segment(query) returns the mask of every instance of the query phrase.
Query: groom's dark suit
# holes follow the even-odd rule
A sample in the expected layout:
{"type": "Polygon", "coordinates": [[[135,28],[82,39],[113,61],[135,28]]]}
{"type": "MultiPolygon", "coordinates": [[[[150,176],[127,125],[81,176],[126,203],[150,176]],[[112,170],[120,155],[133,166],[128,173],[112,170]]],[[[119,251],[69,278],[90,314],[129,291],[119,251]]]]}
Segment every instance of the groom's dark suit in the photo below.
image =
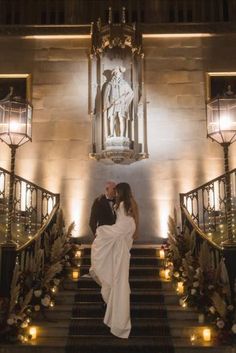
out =
{"type": "Polygon", "coordinates": [[[116,219],[115,213],[112,210],[112,206],[111,208],[110,202],[105,195],[100,195],[102,196],[97,197],[94,202],[91,209],[91,212],[89,224],[92,231],[94,235],[95,235],[97,227],[103,225],[111,225],[115,223],[116,219]]]}

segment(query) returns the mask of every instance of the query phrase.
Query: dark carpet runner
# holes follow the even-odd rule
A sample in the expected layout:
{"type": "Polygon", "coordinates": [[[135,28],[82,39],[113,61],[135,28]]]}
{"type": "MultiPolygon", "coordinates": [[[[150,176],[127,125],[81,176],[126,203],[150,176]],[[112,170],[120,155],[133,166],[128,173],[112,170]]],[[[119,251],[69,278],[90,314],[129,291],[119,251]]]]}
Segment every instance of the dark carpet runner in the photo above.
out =
{"type": "MultiPolygon", "coordinates": [[[[159,294],[162,288],[162,283],[158,278],[158,262],[155,249],[132,249],[131,254],[130,284],[131,286],[131,315],[132,329],[129,339],[119,339],[110,334],[109,328],[103,324],[103,320],[105,309],[101,298],[99,286],[90,278],[80,278],[78,282],[78,292],[75,297],[66,349],[66,353],[174,353],[165,305],[163,295],[159,294]]],[[[81,268],[83,273],[87,273],[90,262],[90,249],[85,249],[83,255],[81,268]]]]}

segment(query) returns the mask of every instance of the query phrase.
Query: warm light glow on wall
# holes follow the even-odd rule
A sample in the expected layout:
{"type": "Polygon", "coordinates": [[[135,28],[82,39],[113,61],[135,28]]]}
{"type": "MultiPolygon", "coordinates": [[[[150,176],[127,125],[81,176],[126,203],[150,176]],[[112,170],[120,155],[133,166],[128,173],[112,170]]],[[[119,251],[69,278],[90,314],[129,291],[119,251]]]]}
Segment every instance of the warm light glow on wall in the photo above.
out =
{"type": "Polygon", "coordinates": [[[91,38],[91,35],[70,35],[72,34],[64,35],[60,35],[54,34],[56,35],[33,35],[25,36],[22,38],[27,39],[87,39],[91,38]]]}
{"type": "Polygon", "coordinates": [[[143,34],[143,38],[193,38],[210,37],[214,35],[210,33],[209,33],[158,33],[154,34],[143,34]]]}
{"type": "Polygon", "coordinates": [[[168,218],[173,212],[173,210],[171,210],[171,201],[169,200],[159,200],[157,204],[156,208],[158,211],[158,218],[159,224],[160,234],[157,235],[161,237],[162,238],[167,238],[168,232],[168,218]]]}

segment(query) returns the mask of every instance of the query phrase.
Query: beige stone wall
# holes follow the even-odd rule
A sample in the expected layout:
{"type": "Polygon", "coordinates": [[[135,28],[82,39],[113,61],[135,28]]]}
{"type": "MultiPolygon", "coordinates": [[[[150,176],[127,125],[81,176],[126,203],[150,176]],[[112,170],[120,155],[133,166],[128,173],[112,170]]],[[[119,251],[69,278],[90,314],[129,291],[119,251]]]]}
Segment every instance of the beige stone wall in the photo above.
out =
{"type": "MultiPolygon", "coordinates": [[[[88,57],[90,46],[90,39],[36,39],[0,38],[1,47],[0,60],[1,73],[32,73],[32,100],[34,108],[33,141],[20,148],[17,152],[16,173],[52,191],[60,193],[62,205],[68,222],[75,220],[77,225],[75,233],[80,236],[89,234],[88,221],[90,207],[94,197],[102,191],[105,180],[128,181],[131,185],[140,207],[141,218],[140,241],[147,241],[166,236],[168,215],[173,213],[173,207],[178,206],[179,192],[186,192],[206,181],[217,176],[223,172],[222,152],[221,147],[206,139],[205,106],[205,71],[236,71],[236,49],[234,49],[235,37],[220,37],[200,38],[144,39],[145,65],[145,76],[148,105],[148,141],[150,158],[128,166],[116,165],[107,165],[89,159],[88,155],[91,141],[91,126],[88,111],[88,57]]],[[[0,148],[0,162],[3,167],[9,167],[9,149],[1,143],[0,148]]],[[[233,157],[231,167],[234,167],[236,161],[233,157]]],[[[235,149],[232,146],[231,155],[235,149]]]]}

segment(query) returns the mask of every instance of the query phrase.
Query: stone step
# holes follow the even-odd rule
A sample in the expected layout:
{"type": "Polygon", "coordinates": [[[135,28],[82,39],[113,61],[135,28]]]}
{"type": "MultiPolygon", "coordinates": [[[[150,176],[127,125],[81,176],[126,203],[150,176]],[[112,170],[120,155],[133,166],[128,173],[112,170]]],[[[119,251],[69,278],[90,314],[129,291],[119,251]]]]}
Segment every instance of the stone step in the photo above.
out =
{"type": "MultiPolygon", "coordinates": [[[[166,311],[162,305],[150,304],[145,303],[135,304],[131,303],[131,318],[164,318],[175,319],[194,319],[197,321],[198,316],[196,312],[187,308],[183,308],[177,305],[166,305],[166,311]]],[[[75,318],[90,317],[99,318],[103,318],[105,313],[105,308],[102,304],[92,303],[79,303],[79,305],[73,307],[72,312],[72,317],[75,318]]]]}
{"type": "Polygon", "coordinates": [[[49,338],[47,337],[41,337],[39,336],[36,340],[32,340],[27,343],[23,344],[17,344],[13,345],[1,344],[0,347],[0,353],[65,353],[65,348],[67,340],[67,337],[60,337],[58,336],[49,338]]]}
{"type": "MultiPolygon", "coordinates": [[[[161,289],[161,288],[166,290],[171,289],[173,288],[173,284],[169,281],[166,281],[157,277],[158,276],[151,276],[147,278],[142,276],[138,276],[140,277],[134,277],[130,278],[130,283],[131,291],[134,290],[141,289],[145,288],[146,290],[157,289],[155,290],[161,289]]],[[[89,289],[90,288],[99,288],[98,284],[93,280],[90,278],[80,277],[79,280],[75,280],[73,281],[69,278],[65,279],[64,284],[63,284],[65,289],[72,290],[83,288],[89,289]]]]}
{"type": "Polygon", "coordinates": [[[230,353],[235,352],[231,346],[221,346],[217,345],[213,342],[205,343],[200,339],[193,344],[187,339],[175,338],[171,341],[175,349],[167,350],[165,345],[165,343],[161,337],[151,338],[131,338],[127,340],[123,340],[112,337],[108,339],[98,340],[96,337],[88,339],[88,337],[80,338],[79,337],[80,347],[74,345],[79,341],[76,337],[70,339],[72,350],[65,348],[68,343],[67,338],[57,336],[55,337],[40,337],[26,344],[7,345],[2,343],[0,346],[0,353],[71,353],[69,352],[78,353],[101,353],[99,352],[108,353],[144,353],[148,352],[158,353],[160,352],[171,353],[230,353]],[[157,349],[163,347],[162,351],[157,349]]]}
{"type": "MultiPolygon", "coordinates": [[[[68,320],[59,320],[56,322],[34,322],[34,326],[39,327],[40,337],[49,337],[64,336],[69,334],[69,325],[70,327],[70,335],[85,336],[98,336],[110,334],[108,328],[103,323],[103,319],[91,318],[79,318],[77,319],[72,319],[70,323],[68,320]]],[[[137,336],[156,336],[162,326],[163,328],[162,332],[173,337],[185,337],[189,338],[193,333],[198,334],[199,338],[201,336],[201,332],[204,326],[199,325],[196,321],[191,319],[187,320],[172,320],[169,324],[166,319],[161,319],[157,320],[152,318],[146,319],[139,318],[137,319],[132,319],[132,335],[137,336]]]]}
{"type": "MultiPolygon", "coordinates": [[[[137,319],[132,319],[132,324],[131,337],[135,336],[136,337],[143,337],[147,336],[152,337],[160,336],[185,337],[189,339],[193,333],[198,334],[200,338],[204,326],[199,325],[196,321],[190,319],[182,321],[183,320],[172,320],[171,324],[170,326],[167,319],[159,319],[157,320],[152,318],[146,319],[139,318],[137,319]]],[[[99,319],[94,319],[83,318],[79,319],[72,319],[70,327],[70,335],[83,336],[105,336],[110,335],[109,329],[103,324],[103,320],[99,319]]]]}
{"type": "MultiPolygon", "coordinates": [[[[179,304],[179,297],[173,292],[161,290],[155,291],[156,290],[147,291],[141,290],[133,290],[131,293],[131,302],[154,302],[170,304],[179,304]]],[[[74,301],[79,302],[87,301],[85,302],[102,302],[101,292],[99,288],[92,289],[81,289],[76,293],[68,291],[62,291],[56,298],[56,304],[72,304],[74,301]]]]}
{"type": "MultiPolygon", "coordinates": [[[[178,296],[174,294],[170,293],[165,293],[165,297],[159,290],[158,292],[154,291],[150,292],[144,291],[137,292],[133,291],[132,293],[131,291],[131,303],[157,303],[162,304],[167,303],[178,304],[179,300],[178,296]]],[[[102,297],[100,293],[101,292],[86,291],[82,291],[82,290],[77,294],[75,296],[75,301],[76,303],[81,302],[98,302],[102,303],[102,297]]]]}
{"type": "MultiPolygon", "coordinates": [[[[131,268],[130,266],[129,274],[130,278],[135,277],[145,276],[145,278],[156,276],[158,279],[159,277],[159,268],[155,266],[146,266],[138,267],[132,266],[131,268]]],[[[88,274],[90,266],[83,266],[83,264],[80,268],[80,275],[82,276],[86,274],[88,274]]]]}
{"type": "MultiPolygon", "coordinates": [[[[131,251],[130,249],[131,257],[133,256],[152,257],[158,257],[159,255],[159,251],[160,247],[156,246],[157,247],[145,247],[139,246],[141,247],[132,247],[131,251]]],[[[82,254],[82,256],[90,256],[91,254],[91,247],[81,248],[82,254]]]]}
{"type": "MultiPolygon", "coordinates": [[[[162,267],[164,263],[164,260],[161,259],[156,256],[155,257],[149,256],[151,257],[132,256],[130,261],[130,265],[131,267],[134,266],[154,266],[155,268],[162,267]]],[[[85,256],[79,260],[78,263],[80,262],[81,265],[86,266],[90,266],[91,262],[91,260],[90,256],[85,256]]]]}
{"type": "MultiPolygon", "coordinates": [[[[181,319],[179,320],[192,319],[197,322],[198,316],[196,312],[188,308],[183,308],[178,305],[170,304],[166,305],[166,311],[162,305],[142,303],[131,303],[131,318],[143,318],[147,319],[152,318],[168,318],[171,320],[181,319]]],[[[49,320],[68,320],[71,318],[98,318],[102,319],[105,313],[105,309],[104,305],[99,303],[83,302],[73,306],[73,307],[69,304],[61,304],[49,309],[46,313],[49,320]]],[[[42,322],[44,318],[37,318],[37,322],[42,322]]]]}
{"type": "Polygon", "coordinates": [[[118,353],[139,353],[160,352],[171,353],[175,352],[182,353],[186,352],[191,353],[203,353],[207,352],[212,353],[231,353],[231,347],[220,347],[215,345],[214,342],[205,343],[200,340],[192,346],[190,342],[187,338],[183,339],[178,339],[178,338],[171,340],[169,338],[159,337],[135,337],[127,339],[128,340],[123,339],[117,340],[117,338],[110,336],[109,338],[97,339],[97,337],[92,338],[88,339],[87,337],[81,338],[75,337],[71,337],[68,341],[68,345],[74,348],[67,352],[86,353],[91,353],[100,352],[109,353],[113,352],[118,353]]]}

